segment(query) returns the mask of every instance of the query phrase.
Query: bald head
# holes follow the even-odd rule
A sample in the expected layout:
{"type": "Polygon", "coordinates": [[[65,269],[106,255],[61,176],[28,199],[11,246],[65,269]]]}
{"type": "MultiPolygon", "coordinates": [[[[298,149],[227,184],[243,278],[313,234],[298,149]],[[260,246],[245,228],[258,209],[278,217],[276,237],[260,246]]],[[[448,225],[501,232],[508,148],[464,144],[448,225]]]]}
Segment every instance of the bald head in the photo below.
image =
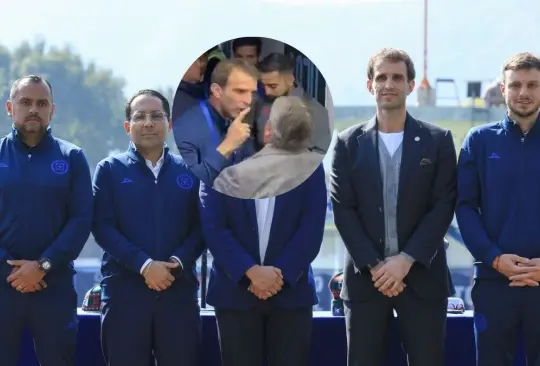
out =
{"type": "Polygon", "coordinates": [[[301,98],[293,96],[283,96],[277,98],[272,105],[269,117],[268,126],[270,136],[269,141],[274,147],[290,151],[294,151],[308,148],[311,140],[312,128],[312,118],[309,110],[301,98]]]}

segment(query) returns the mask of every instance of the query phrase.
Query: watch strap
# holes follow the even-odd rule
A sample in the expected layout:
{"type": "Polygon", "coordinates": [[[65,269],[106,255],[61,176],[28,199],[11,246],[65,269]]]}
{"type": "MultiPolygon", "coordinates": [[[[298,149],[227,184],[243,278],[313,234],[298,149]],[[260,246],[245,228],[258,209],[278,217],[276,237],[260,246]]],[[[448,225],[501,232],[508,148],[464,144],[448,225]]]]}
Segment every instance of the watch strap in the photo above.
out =
{"type": "Polygon", "coordinates": [[[51,263],[50,259],[46,258],[41,258],[38,262],[40,270],[41,270],[47,273],[48,272],[50,271],[51,267],[51,263]]]}

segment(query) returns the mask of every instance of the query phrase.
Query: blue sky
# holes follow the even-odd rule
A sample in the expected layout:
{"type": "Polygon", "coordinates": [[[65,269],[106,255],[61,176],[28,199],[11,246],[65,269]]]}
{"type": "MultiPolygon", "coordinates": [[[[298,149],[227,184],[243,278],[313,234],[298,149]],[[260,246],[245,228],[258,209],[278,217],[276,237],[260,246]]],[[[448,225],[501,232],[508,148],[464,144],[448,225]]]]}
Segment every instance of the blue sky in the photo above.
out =
{"type": "MultiPolygon", "coordinates": [[[[291,0],[285,5],[283,0],[155,0],[151,1],[99,0],[83,3],[64,0],[28,0],[24,2],[12,1],[0,24],[0,42],[12,48],[23,40],[46,39],[49,44],[60,45],[69,44],[87,60],[93,60],[100,66],[112,69],[116,75],[124,77],[128,82],[125,92],[129,94],[138,89],[177,85],[182,74],[196,56],[214,44],[236,37],[254,35],[279,39],[298,48],[314,61],[327,79],[336,105],[371,104],[372,100],[365,88],[365,66],[370,55],[380,48],[387,46],[404,48],[415,59],[420,79],[422,75],[422,39],[423,0],[335,0],[329,5],[330,0],[291,0]]],[[[540,23],[533,15],[540,14],[540,2],[531,0],[430,0],[430,48],[428,77],[432,82],[436,77],[455,78],[460,91],[464,93],[466,80],[490,80],[497,76],[502,62],[514,53],[526,50],[539,53],[540,23]]],[[[417,99],[413,94],[411,104],[417,99]]]]}

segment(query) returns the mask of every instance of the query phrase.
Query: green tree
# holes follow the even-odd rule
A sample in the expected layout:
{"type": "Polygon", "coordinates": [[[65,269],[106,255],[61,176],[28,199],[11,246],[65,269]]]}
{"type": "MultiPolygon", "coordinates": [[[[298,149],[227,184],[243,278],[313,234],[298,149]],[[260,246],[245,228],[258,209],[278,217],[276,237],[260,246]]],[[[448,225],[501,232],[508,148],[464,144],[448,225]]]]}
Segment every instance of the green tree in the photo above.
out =
{"type": "MultiPolygon", "coordinates": [[[[3,102],[9,98],[9,90],[13,81],[24,75],[33,74],[40,75],[47,78],[53,86],[56,109],[56,113],[51,125],[54,135],[78,145],[83,148],[92,168],[113,149],[126,149],[128,140],[122,127],[125,98],[123,91],[125,81],[121,78],[114,76],[112,71],[100,68],[94,63],[85,64],[80,57],[68,47],[48,47],[42,40],[33,44],[24,42],[10,52],[7,48],[0,45],[0,97],[3,102]]],[[[4,135],[11,130],[11,122],[5,113],[0,113],[0,134],[4,135]]]]}

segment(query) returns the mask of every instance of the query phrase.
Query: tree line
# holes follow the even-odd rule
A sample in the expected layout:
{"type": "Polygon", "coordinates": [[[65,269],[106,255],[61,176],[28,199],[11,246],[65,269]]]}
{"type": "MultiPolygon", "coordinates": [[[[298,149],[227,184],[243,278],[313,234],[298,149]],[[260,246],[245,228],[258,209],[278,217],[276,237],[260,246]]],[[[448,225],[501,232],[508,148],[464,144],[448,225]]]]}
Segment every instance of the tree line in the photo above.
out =
{"type": "MultiPolygon", "coordinates": [[[[123,90],[126,84],[125,79],[115,75],[112,70],[102,68],[93,62],[85,63],[81,56],[72,51],[69,46],[63,47],[47,47],[45,40],[32,44],[25,42],[11,50],[0,44],[0,99],[4,102],[8,99],[11,85],[14,81],[24,75],[35,74],[47,78],[52,84],[56,106],[56,113],[51,125],[54,135],[71,142],[83,148],[92,168],[113,150],[126,150],[128,143],[128,138],[123,129],[125,96],[123,90]]],[[[5,112],[0,114],[0,136],[10,133],[12,122],[5,112]]],[[[161,91],[172,104],[173,91],[170,87],[161,91]]]]}

